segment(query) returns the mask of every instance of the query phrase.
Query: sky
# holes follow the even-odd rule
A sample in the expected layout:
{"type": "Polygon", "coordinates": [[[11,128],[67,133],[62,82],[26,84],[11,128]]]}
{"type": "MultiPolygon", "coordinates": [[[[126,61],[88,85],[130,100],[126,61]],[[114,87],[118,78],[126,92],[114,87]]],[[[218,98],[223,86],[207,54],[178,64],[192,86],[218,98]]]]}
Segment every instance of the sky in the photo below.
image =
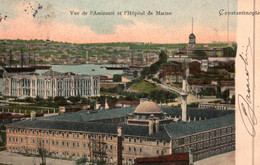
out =
{"type": "MultiPolygon", "coordinates": [[[[75,43],[96,43],[119,42],[141,42],[164,43],[187,43],[189,34],[192,32],[192,16],[194,21],[193,26],[193,33],[196,35],[197,43],[210,43],[214,41],[227,42],[227,16],[224,15],[220,16],[218,12],[222,9],[228,12],[228,6],[230,11],[237,11],[237,0],[220,0],[133,0],[129,1],[123,0],[40,0],[33,1],[27,0],[0,0],[0,39],[21,39],[25,40],[36,39],[50,40],[75,43]],[[114,11],[115,15],[90,15],[90,11],[99,11],[110,12],[114,11]],[[145,15],[125,15],[123,11],[145,12],[145,15]],[[171,12],[171,15],[155,15],[156,11],[167,12],[171,12]],[[71,11],[79,12],[79,15],[71,15],[71,11]],[[153,15],[147,15],[148,11],[153,12],[153,15]],[[88,15],[81,15],[85,11],[88,15]],[[118,12],[122,12],[122,15],[118,15],[118,12]]],[[[229,16],[229,41],[236,41],[236,16],[229,16]]]]}

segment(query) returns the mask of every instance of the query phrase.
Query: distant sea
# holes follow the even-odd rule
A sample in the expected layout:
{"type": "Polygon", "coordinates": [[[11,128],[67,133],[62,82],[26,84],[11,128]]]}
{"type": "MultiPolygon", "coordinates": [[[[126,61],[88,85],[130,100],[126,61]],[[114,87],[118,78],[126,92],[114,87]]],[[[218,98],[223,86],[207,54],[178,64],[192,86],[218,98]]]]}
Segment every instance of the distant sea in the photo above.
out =
{"type": "Polygon", "coordinates": [[[117,74],[121,74],[124,72],[121,70],[108,70],[104,67],[118,66],[119,65],[107,64],[102,65],[88,64],[83,64],[79,65],[52,65],[52,69],[55,71],[60,72],[72,72],[82,74],[100,75],[110,75],[117,74]]]}

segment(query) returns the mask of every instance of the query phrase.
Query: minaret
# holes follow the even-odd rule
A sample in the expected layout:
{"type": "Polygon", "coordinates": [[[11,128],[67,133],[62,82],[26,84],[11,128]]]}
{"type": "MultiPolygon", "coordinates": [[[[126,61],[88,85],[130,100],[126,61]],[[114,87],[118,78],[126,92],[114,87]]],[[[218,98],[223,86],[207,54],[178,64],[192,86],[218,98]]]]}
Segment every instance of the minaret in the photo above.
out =
{"type": "Polygon", "coordinates": [[[9,64],[11,68],[12,62],[12,52],[10,48],[9,53],[9,64]]]}
{"type": "Polygon", "coordinates": [[[187,121],[187,98],[188,94],[187,89],[187,79],[188,75],[187,74],[187,70],[185,60],[183,63],[183,82],[181,95],[182,99],[181,110],[182,108],[182,121],[185,122],[187,121]]]}

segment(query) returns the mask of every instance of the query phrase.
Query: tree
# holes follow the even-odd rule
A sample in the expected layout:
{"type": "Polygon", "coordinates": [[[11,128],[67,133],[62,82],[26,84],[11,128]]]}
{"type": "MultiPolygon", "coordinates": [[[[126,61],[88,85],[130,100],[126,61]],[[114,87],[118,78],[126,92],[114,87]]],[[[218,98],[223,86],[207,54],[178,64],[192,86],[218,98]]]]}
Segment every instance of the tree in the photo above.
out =
{"type": "Polygon", "coordinates": [[[235,57],[236,55],[236,47],[234,51],[234,49],[230,47],[225,47],[227,48],[223,48],[223,56],[226,57],[235,57]]]}
{"type": "Polygon", "coordinates": [[[150,74],[150,68],[148,67],[144,67],[142,71],[141,70],[141,74],[142,78],[144,78],[148,75],[150,74]]]}
{"type": "Polygon", "coordinates": [[[87,160],[84,156],[83,158],[76,160],[76,165],[85,165],[87,161],[87,160]]]}
{"type": "Polygon", "coordinates": [[[135,70],[133,73],[134,78],[137,78],[138,74],[137,70],[136,72],[135,70]]]}
{"type": "Polygon", "coordinates": [[[38,96],[37,95],[35,99],[36,101],[37,102],[42,102],[44,99],[38,96]]]}
{"type": "Polygon", "coordinates": [[[59,106],[62,105],[66,105],[67,104],[67,100],[62,96],[57,96],[54,98],[54,102],[59,106]]]}
{"type": "Polygon", "coordinates": [[[79,101],[80,103],[81,98],[78,96],[71,96],[67,99],[70,101],[74,104],[78,103],[79,101]]]}
{"type": "Polygon", "coordinates": [[[114,74],[116,75],[113,75],[113,82],[121,82],[122,80],[122,76],[118,74],[114,74]]]}
{"type": "Polygon", "coordinates": [[[34,99],[31,97],[26,97],[25,100],[25,102],[32,103],[34,102],[34,99]]]}
{"type": "Polygon", "coordinates": [[[159,55],[159,62],[160,64],[165,63],[167,62],[167,58],[168,58],[166,53],[162,50],[161,51],[159,55]]]}
{"type": "Polygon", "coordinates": [[[198,50],[196,50],[192,53],[195,55],[199,57],[207,57],[207,55],[204,51],[198,50]]]}
{"type": "Polygon", "coordinates": [[[81,101],[82,104],[90,104],[92,102],[90,100],[86,98],[82,98],[81,101]]]}
{"type": "Polygon", "coordinates": [[[44,148],[44,144],[43,141],[45,140],[37,139],[38,141],[37,150],[38,148],[39,156],[40,156],[42,163],[41,161],[40,165],[46,165],[46,156],[44,148]]]}
{"type": "Polygon", "coordinates": [[[154,63],[150,66],[150,73],[153,74],[157,73],[160,67],[160,64],[162,64],[158,61],[154,63]]]}
{"type": "Polygon", "coordinates": [[[225,91],[221,93],[221,97],[224,101],[228,101],[229,97],[229,90],[225,90],[225,91]]]}

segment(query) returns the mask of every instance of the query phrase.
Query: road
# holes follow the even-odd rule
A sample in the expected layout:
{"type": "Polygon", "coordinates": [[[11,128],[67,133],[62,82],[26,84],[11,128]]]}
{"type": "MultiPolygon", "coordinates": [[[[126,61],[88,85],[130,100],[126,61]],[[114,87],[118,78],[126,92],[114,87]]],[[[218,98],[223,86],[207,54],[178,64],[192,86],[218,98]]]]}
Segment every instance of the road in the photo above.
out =
{"type": "MultiPolygon", "coordinates": [[[[220,101],[220,99],[212,99],[206,98],[206,99],[204,98],[200,99],[202,98],[197,98],[197,97],[190,93],[189,94],[187,98],[187,104],[196,103],[204,102],[205,103],[216,101],[220,101]]],[[[180,88],[177,88],[167,84],[163,84],[163,83],[161,84],[153,81],[149,79],[145,80],[151,83],[161,87],[169,91],[173,91],[179,94],[182,92],[180,88]]],[[[178,98],[176,98],[176,102],[168,103],[169,106],[173,105],[174,106],[178,106],[182,102],[180,97],[178,98]]]]}
{"type": "MultiPolygon", "coordinates": [[[[0,154],[0,163],[6,164],[19,165],[39,165],[41,161],[39,157],[28,157],[14,153],[12,153],[5,151],[1,151],[0,154]]],[[[77,162],[73,161],[57,159],[46,158],[46,161],[47,165],[75,165],[76,163],[77,162]]]]}
{"type": "Polygon", "coordinates": [[[235,165],[235,151],[231,151],[233,152],[229,152],[215,156],[211,157],[195,162],[194,161],[194,165],[235,165]]]}

